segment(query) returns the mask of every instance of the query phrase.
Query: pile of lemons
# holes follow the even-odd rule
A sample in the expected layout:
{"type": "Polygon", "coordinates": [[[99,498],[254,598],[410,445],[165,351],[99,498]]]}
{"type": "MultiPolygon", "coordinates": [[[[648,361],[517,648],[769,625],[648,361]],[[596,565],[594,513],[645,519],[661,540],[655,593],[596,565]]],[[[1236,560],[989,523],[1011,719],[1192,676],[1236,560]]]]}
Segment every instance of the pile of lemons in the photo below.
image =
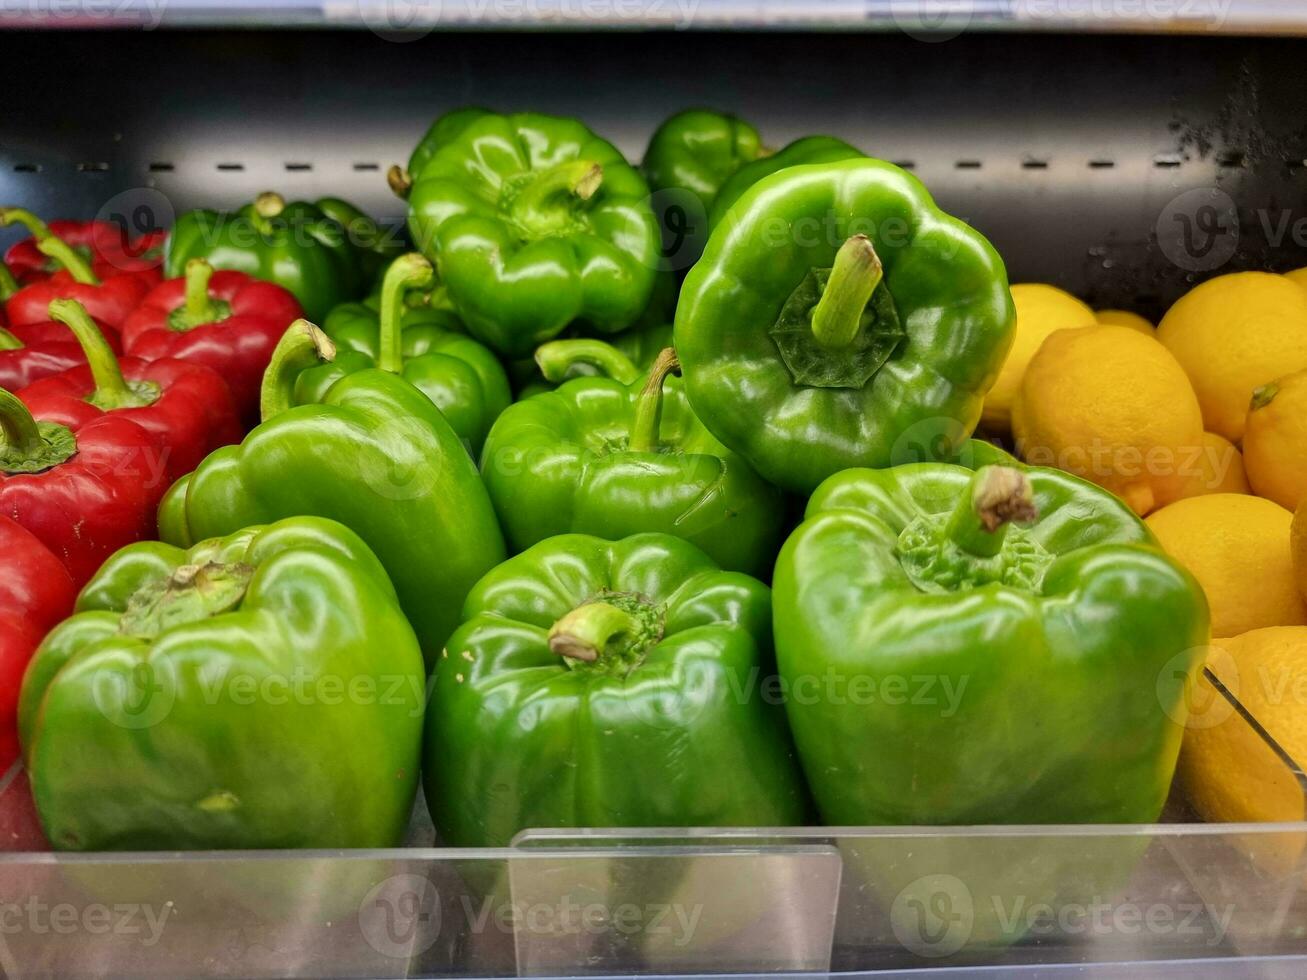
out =
{"type": "MultiPolygon", "coordinates": [[[[984,407],[980,432],[1007,441],[1029,464],[1060,467],[1113,491],[1145,519],[1165,549],[1190,569],[1204,587],[1212,610],[1213,638],[1207,664],[1221,683],[1294,761],[1307,766],[1307,268],[1284,275],[1244,271],[1207,280],[1176,301],[1157,327],[1131,311],[1095,310],[1051,284],[1017,284],[1012,287],[1018,322],[1014,347],[984,407]]],[[[1303,793],[1289,768],[1223,695],[1204,679],[1195,692],[1178,775],[1192,804],[1204,820],[1229,821],[1304,820],[1303,793]]]]}

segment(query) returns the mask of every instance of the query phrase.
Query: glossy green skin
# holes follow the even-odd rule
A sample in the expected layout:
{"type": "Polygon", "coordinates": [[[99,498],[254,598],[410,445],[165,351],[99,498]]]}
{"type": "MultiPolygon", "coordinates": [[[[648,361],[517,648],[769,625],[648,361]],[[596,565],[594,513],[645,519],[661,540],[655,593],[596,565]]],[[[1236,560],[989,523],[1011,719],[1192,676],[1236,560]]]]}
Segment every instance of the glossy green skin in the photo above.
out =
{"type": "MultiPolygon", "coordinates": [[[[473,457],[477,457],[492,423],[513,399],[504,367],[490,350],[461,331],[458,319],[446,311],[419,308],[405,312],[402,339],[403,369],[400,376],[422,391],[440,410],[473,457]]],[[[337,356],[330,362],[300,373],[295,386],[296,404],[320,403],[330,388],[344,376],[375,367],[380,351],[379,314],[363,302],[337,306],[322,327],[337,345],[337,356]]]]}
{"type": "Polygon", "coordinates": [[[437,150],[457,137],[467,126],[485,116],[494,114],[489,110],[479,107],[470,106],[449,111],[436,118],[413,150],[408,165],[409,173],[413,175],[419,174],[437,150]]]}
{"type": "Polygon", "coordinates": [[[744,165],[724,180],[710,204],[708,212],[709,227],[715,228],[733,204],[750,188],[761,180],[783,169],[794,166],[819,164],[866,157],[864,153],[846,142],[833,137],[817,135],[797,139],[774,153],[744,165]]]}
{"type": "Polygon", "coordinates": [[[571,380],[556,389],[513,404],[498,418],[485,444],[480,468],[512,552],[519,552],[550,536],[575,531],[614,539],[641,532],[669,533],[697,545],[722,567],[765,577],[776,552],[784,511],[783,495],[758,477],[743,459],[726,449],[702,425],[689,408],[678,380],[665,381],[658,452],[638,452],[628,449],[637,398],[644,379],[627,386],[604,376],[571,380]]]}
{"type": "Polygon", "coordinates": [[[458,436],[428,398],[405,380],[380,370],[363,370],[342,379],[325,394],[321,404],[293,407],[255,428],[240,445],[220,448],[170,490],[160,507],[159,527],[161,539],[181,546],[294,515],[314,515],[338,520],[358,533],[384,564],[428,658],[433,657],[458,622],[461,604],[472,584],[505,556],[503,541],[487,492],[458,436]]]}
{"type": "Polygon", "coordinates": [[[345,229],[357,255],[363,283],[371,283],[381,275],[390,262],[407,250],[406,245],[396,230],[379,226],[373,219],[351,203],[339,198],[320,198],[313,203],[329,218],[335,221],[345,229]]]}
{"type": "Polygon", "coordinates": [[[453,139],[438,148],[414,178],[409,198],[409,225],[415,245],[437,265],[439,279],[472,334],[505,356],[522,356],[578,320],[601,333],[615,333],[635,323],[649,303],[660,258],[659,232],[644,179],[613,147],[575,120],[531,114],[504,116],[488,114],[469,122],[453,139]],[[589,200],[558,195],[548,212],[557,225],[545,231],[514,219],[514,205],[550,168],[573,161],[591,161],[603,167],[602,184],[589,200]]]}
{"type": "Polygon", "coordinates": [[[133,544],[111,557],[79,597],[76,614],[47,637],[28,668],[20,703],[22,738],[42,825],[55,848],[80,850],[197,850],[227,848],[388,847],[401,843],[417,787],[424,703],[423,663],[414,633],[402,613],[384,569],[360,538],[342,525],[316,518],[297,518],[202,543],[188,552],[157,542],[133,544]],[[165,581],[181,565],[214,562],[250,564],[257,569],[239,605],[224,613],[168,627],[152,640],[122,633],[128,601],[140,586],[165,581]]]}
{"type": "Polygon", "coordinates": [[[746,164],[758,159],[763,152],[760,135],[755,128],[737,117],[708,110],[692,109],[673,115],[663,122],[652,136],[641,166],[652,190],[684,189],[696,196],[705,214],[724,181],[746,164]]]}
{"type": "Polygon", "coordinates": [[[911,175],[883,161],[864,159],[786,169],[756,184],[732,208],[729,218],[714,230],[702,260],[690,271],[680,294],[674,336],[692,406],[716,437],[746,458],[763,477],[787,489],[807,494],[829,475],[851,466],[889,466],[918,445],[932,446],[938,458],[949,458],[973,433],[985,394],[998,374],[1014,337],[1015,315],[1003,263],[990,244],[966,224],[938,210],[923,185],[911,175]],[[829,269],[843,241],[857,232],[869,233],[886,272],[880,289],[891,296],[906,335],[883,366],[862,387],[810,387],[796,383],[770,332],[791,294],[814,269],[829,269]]]}
{"type": "MultiPolygon", "coordinates": [[[[657,327],[630,330],[603,338],[605,342],[620,351],[642,372],[647,372],[660,352],[667,347],[672,346],[672,327],[670,323],[657,327]]],[[[527,380],[518,393],[518,401],[542,392],[554,390],[559,386],[543,378],[534,361],[529,361],[530,369],[523,365],[523,375],[527,380]]],[[[564,381],[582,377],[600,376],[601,372],[595,365],[579,362],[570,368],[564,381]]]]}
{"type": "Polygon", "coordinates": [[[343,228],[313,202],[289,202],[279,216],[264,220],[250,203],[232,213],[198,209],[180,214],[168,238],[164,268],[168,279],[184,275],[186,263],[191,258],[204,258],[215,268],[239,271],[281,285],[296,296],[309,319],[319,323],[335,305],[363,296],[372,280],[365,274],[362,250],[351,244],[343,228]]]}
{"type": "Polygon", "coordinates": [[[1161,812],[1182,738],[1188,688],[1201,668],[1209,633],[1208,609],[1201,589],[1189,574],[1159,551],[1148,529],[1116,497],[1060,471],[1027,467],[1040,516],[1027,533],[1054,557],[1036,588],[994,583],[957,591],[924,592],[908,578],[899,556],[899,535],[919,515],[944,522],[974,475],[968,469],[941,464],[922,464],[883,470],[850,469],[827,480],[811,498],[805,520],[784,545],[775,570],[774,625],[780,671],[792,692],[801,677],[842,678],[847,698],[790,698],[786,711],[823,822],[835,825],[930,825],[1152,822],[1161,812]]]}
{"type": "Polygon", "coordinates": [[[541,543],[488,573],[468,596],[461,625],[436,667],[425,738],[424,781],[427,802],[443,843],[502,847],[525,828],[737,826],[801,825],[807,815],[805,794],[779,707],[749,686],[771,673],[769,589],[749,576],[719,570],[701,551],[674,537],[647,533],[612,542],[584,535],[564,535],[541,543]],[[545,636],[553,623],[583,602],[605,592],[636,593],[665,607],[664,636],[627,675],[576,669],[549,648],[545,636]],[[756,693],[742,699],[736,689],[756,693]]]}

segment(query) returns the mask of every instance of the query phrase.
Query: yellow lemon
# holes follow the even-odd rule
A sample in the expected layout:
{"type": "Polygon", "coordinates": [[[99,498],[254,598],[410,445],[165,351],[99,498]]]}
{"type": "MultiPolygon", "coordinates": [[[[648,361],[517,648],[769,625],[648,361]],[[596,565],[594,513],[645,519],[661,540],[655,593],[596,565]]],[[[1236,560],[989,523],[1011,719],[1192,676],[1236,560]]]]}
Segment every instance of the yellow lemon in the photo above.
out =
{"type": "Polygon", "coordinates": [[[1291,547],[1293,567],[1301,594],[1307,600],[1307,499],[1303,500],[1297,511],[1291,527],[1291,547]]]}
{"type": "Polygon", "coordinates": [[[1158,338],[1171,350],[1189,375],[1203,411],[1206,428],[1236,443],[1242,439],[1249,401],[1255,389],[1289,373],[1307,369],[1307,291],[1284,276],[1257,272],[1245,272],[1221,276],[1203,283],[1182,297],[1167,313],[1158,328],[1158,338]]]}
{"type": "Polygon", "coordinates": [[[1157,511],[1146,520],[1165,550],[1191,571],[1203,587],[1212,611],[1212,635],[1227,637],[1270,626],[1307,625],[1307,605],[1295,584],[1290,551],[1290,527],[1294,516],[1278,504],[1255,496],[1235,494],[1211,494],[1179,500],[1157,511]]]}
{"type": "Polygon", "coordinates": [[[1124,310],[1115,309],[1097,310],[1096,315],[1097,322],[1104,325],[1111,325],[1122,326],[1137,330],[1151,336],[1155,328],[1151,322],[1139,314],[1124,310]]]}
{"type": "Polygon", "coordinates": [[[1029,363],[1013,410],[1013,429],[1019,453],[1033,465],[1059,467],[1115,492],[1140,515],[1148,513],[1161,501],[1175,499],[1181,494],[1183,463],[1200,454],[1203,434],[1201,411],[1184,371],[1165,347],[1151,337],[1122,326],[1092,326],[1050,334],[1029,363]]]}
{"type": "Polygon", "coordinates": [[[981,422],[987,429],[1002,434],[1010,429],[1012,407],[1028,364],[1048,336],[1058,330],[1092,325],[1097,322],[1092,309],[1070,294],[1054,286],[1043,284],[1017,284],[1010,287],[1017,314],[1015,340],[997,380],[985,399],[981,422]]]}
{"type": "Polygon", "coordinates": [[[1307,267],[1305,267],[1285,273],[1285,277],[1296,283],[1307,290],[1307,267]]]}
{"type": "Polygon", "coordinates": [[[1249,480],[1254,492],[1294,511],[1307,496],[1307,371],[1303,371],[1256,389],[1249,410],[1244,437],[1244,457],[1249,480]]]}
{"type": "MultiPolygon", "coordinates": [[[[1194,711],[1188,724],[1177,769],[1179,784],[1196,811],[1205,821],[1225,823],[1300,821],[1304,819],[1304,795],[1291,771],[1274,750],[1204,677],[1193,694],[1194,711]]],[[[1296,762],[1307,758],[1307,626],[1258,629],[1228,640],[1214,640],[1207,665],[1227,691],[1255,718],[1275,741],[1296,762]]],[[[1286,870],[1294,865],[1303,845],[1301,835],[1246,836],[1256,860],[1269,870],[1286,870]]]]}
{"type": "MultiPolygon", "coordinates": [[[[1196,451],[1181,459],[1179,474],[1184,480],[1179,489],[1179,499],[1213,493],[1229,493],[1248,494],[1252,492],[1247,477],[1243,457],[1239,450],[1228,440],[1216,433],[1204,432],[1196,451]]],[[[1172,499],[1165,499],[1162,503],[1171,503],[1172,499]]]]}

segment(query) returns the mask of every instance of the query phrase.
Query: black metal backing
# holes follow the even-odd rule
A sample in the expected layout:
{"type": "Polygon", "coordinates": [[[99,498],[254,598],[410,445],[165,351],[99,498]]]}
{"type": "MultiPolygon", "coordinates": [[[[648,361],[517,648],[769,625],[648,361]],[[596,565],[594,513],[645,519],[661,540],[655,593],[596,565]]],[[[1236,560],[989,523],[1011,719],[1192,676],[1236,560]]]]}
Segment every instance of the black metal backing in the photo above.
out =
{"type": "Polygon", "coordinates": [[[986,232],[1006,258],[1012,279],[1054,281],[1101,305],[1127,306],[1155,315],[1196,280],[1218,271],[1307,266],[1307,113],[1307,42],[1282,39],[967,34],[937,43],[890,35],[729,33],[437,34],[394,40],[364,32],[0,33],[0,59],[15,95],[0,111],[0,201],[33,207],[45,216],[114,216],[133,223],[167,223],[175,209],[236,204],[267,188],[300,198],[329,193],[352,198],[379,215],[397,219],[403,210],[384,185],[385,167],[402,161],[433,115],[464,103],[577,115],[636,159],[660,118],[690,104],[727,108],[755,121],[773,146],[810,132],[829,132],[913,169],[945,207],[986,232]]]}

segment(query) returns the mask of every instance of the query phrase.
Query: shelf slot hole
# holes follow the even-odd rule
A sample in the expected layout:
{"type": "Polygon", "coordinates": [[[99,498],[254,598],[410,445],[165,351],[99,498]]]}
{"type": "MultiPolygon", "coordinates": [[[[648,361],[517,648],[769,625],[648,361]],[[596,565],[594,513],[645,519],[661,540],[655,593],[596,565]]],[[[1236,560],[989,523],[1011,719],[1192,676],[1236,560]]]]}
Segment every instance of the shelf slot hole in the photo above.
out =
{"type": "Polygon", "coordinates": [[[983,167],[982,161],[971,159],[964,159],[955,162],[955,168],[961,170],[977,170],[983,167]]]}
{"type": "Polygon", "coordinates": [[[915,160],[902,160],[900,161],[893,161],[893,165],[905,170],[914,170],[917,165],[915,160]]]}
{"type": "Polygon", "coordinates": [[[152,173],[172,173],[175,169],[174,163],[169,162],[151,162],[148,166],[148,171],[152,173]]]}
{"type": "Polygon", "coordinates": [[[353,164],[353,170],[357,172],[374,172],[380,170],[380,164],[373,162],[357,162],[353,164]]]}
{"type": "Polygon", "coordinates": [[[237,172],[244,171],[245,167],[243,163],[233,162],[229,162],[225,163],[217,163],[217,170],[225,172],[237,172]]]}
{"type": "Polygon", "coordinates": [[[106,162],[88,161],[90,162],[79,162],[77,165],[77,171],[85,173],[100,173],[109,171],[109,164],[106,162]]]}
{"type": "Polygon", "coordinates": [[[1023,169],[1030,170],[1047,170],[1049,167],[1049,161],[1045,159],[1024,159],[1021,165],[1023,169]]]}
{"type": "Polygon", "coordinates": [[[1174,154],[1159,154],[1153,157],[1153,165],[1158,168],[1177,168],[1181,166],[1183,162],[1182,158],[1178,155],[1174,154]]]}
{"type": "Polygon", "coordinates": [[[41,165],[34,163],[18,163],[13,166],[14,173],[37,173],[41,172],[41,165]]]}
{"type": "Polygon", "coordinates": [[[284,164],[284,169],[289,172],[307,172],[313,170],[313,164],[306,162],[288,162],[284,164]]]}
{"type": "Polygon", "coordinates": [[[1091,159],[1088,163],[1089,168],[1094,169],[1113,169],[1116,165],[1116,161],[1109,159],[1091,159]]]}

